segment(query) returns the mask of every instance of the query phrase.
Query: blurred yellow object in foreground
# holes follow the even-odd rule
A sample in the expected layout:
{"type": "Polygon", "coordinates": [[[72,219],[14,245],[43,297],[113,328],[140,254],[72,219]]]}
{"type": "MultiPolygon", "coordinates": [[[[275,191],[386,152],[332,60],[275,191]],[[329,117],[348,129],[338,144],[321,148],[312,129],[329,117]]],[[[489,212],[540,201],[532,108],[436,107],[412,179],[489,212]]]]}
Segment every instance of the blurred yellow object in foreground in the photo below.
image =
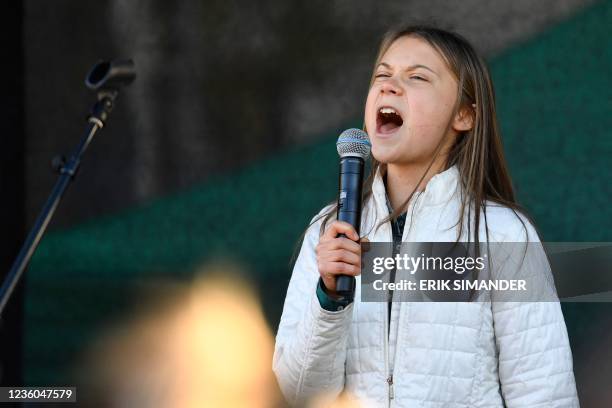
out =
{"type": "Polygon", "coordinates": [[[279,405],[279,394],[271,368],[273,349],[273,338],[253,290],[228,267],[217,267],[204,272],[191,287],[171,290],[172,294],[159,306],[150,309],[133,323],[106,336],[93,350],[93,358],[88,365],[90,371],[84,374],[90,383],[84,389],[92,390],[93,400],[106,406],[121,407],[269,407],[279,405]]]}

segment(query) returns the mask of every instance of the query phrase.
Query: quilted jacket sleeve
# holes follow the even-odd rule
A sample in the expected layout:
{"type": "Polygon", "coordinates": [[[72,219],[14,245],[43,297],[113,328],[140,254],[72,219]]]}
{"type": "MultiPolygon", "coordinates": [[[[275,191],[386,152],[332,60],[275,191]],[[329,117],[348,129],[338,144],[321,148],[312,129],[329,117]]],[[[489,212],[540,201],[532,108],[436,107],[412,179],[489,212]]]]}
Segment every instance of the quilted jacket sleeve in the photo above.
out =
{"type": "Polygon", "coordinates": [[[499,354],[499,374],[502,393],[507,407],[579,407],[573,369],[572,355],[563,315],[555,290],[549,263],[535,231],[527,220],[526,224],[529,241],[528,247],[514,245],[514,248],[528,248],[527,256],[523,257],[513,254],[507,265],[520,265],[519,269],[521,277],[528,277],[526,285],[539,285],[538,297],[525,301],[506,301],[492,302],[495,335],[499,354]]]}
{"type": "Polygon", "coordinates": [[[302,404],[311,397],[325,395],[333,399],[342,391],[344,384],[347,338],[352,315],[353,303],[340,311],[327,311],[321,307],[315,292],[319,276],[315,251],[319,238],[319,223],[315,223],[308,230],[305,237],[291,277],[277,334],[273,359],[273,368],[283,394],[291,405],[302,404]]]}

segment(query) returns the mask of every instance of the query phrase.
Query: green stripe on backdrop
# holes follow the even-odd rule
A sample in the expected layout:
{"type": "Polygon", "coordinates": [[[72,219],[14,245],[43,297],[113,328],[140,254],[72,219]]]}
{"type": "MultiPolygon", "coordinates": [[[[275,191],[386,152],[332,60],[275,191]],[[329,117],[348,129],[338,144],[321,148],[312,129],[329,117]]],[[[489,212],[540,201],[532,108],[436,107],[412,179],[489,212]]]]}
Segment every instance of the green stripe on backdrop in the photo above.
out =
{"type": "Polygon", "coordinates": [[[609,38],[612,21],[612,2],[607,1],[539,36],[536,40],[515,48],[492,60],[491,67],[498,103],[498,111],[506,149],[519,200],[535,218],[545,241],[604,241],[610,239],[609,229],[612,216],[610,205],[611,190],[609,160],[612,150],[612,48],[609,38]]]}
{"type": "MultiPolygon", "coordinates": [[[[327,202],[333,199],[336,187],[337,158],[334,133],[317,144],[280,155],[233,174],[217,178],[201,186],[117,215],[101,218],[69,230],[51,233],[44,239],[33,261],[27,277],[25,352],[25,382],[30,385],[74,384],[68,368],[80,352],[104,325],[138,302],[139,285],[157,278],[188,278],[194,265],[212,257],[227,255],[243,264],[261,287],[266,287],[266,310],[273,324],[278,318],[290,272],[288,263],[297,239],[311,217],[327,202]]],[[[589,9],[532,40],[509,50],[490,61],[497,92],[499,113],[506,149],[520,200],[535,218],[546,240],[585,241],[608,240],[611,216],[609,207],[610,188],[607,159],[610,155],[612,53],[607,40],[612,21],[612,2],[608,1],[589,9]]],[[[565,307],[570,333],[577,335],[583,328],[572,324],[588,306],[565,307]]]]}

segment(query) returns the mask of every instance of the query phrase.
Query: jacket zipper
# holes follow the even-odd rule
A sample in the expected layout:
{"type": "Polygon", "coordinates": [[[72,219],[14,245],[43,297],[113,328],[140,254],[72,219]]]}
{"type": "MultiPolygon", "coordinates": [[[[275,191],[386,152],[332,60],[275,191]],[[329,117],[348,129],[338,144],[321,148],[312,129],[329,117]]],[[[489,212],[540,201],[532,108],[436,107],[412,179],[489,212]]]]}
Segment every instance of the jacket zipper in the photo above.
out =
{"type": "MultiPolygon", "coordinates": [[[[386,371],[388,375],[386,381],[388,385],[388,406],[391,407],[391,403],[394,397],[393,382],[393,373],[389,366],[390,365],[389,356],[390,327],[393,305],[392,298],[392,294],[389,300],[391,303],[391,308],[386,307],[387,315],[385,320],[387,324],[385,328],[385,336],[387,347],[386,352],[387,362],[386,371]]],[[[391,225],[391,231],[392,253],[395,253],[396,244],[394,241],[394,236],[393,225],[391,225]]],[[[396,346],[396,353],[397,351],[397,344],[396,346]]]]}
{"type": "MultiPolygon", "coordinates": [[[[389,367],[389,342],[390,332],[389,328],[391,317],[390,313],[385,320],[384,335],[385,369],[388,374],[386,381],[388,386],[388,402],[387,406],[390,408],[393,398],[394,400],[393,373],[389,367]]],[[[407,206],[407,213],[403,231],[402,232],[402,238],[401,242],[404,242],[403,236],[407,235],[406,228],[408,224],[408,221],[412,222],[411,215],[412,207],[416,199],[414,195],[410,200],[407,206]]],[[[390,227],[391,238],[391,242],[395,245],[393,241],[393,231],[390,227]]],[[[399,341],[395,348],[395,353],[397,356],[397,352],[399,341]]],[[[391,312],[393,308],[393,302],[391,305],[391,312]]],[[[401,319],[398,319],[398,324],[400,324],[401,319]]],[[[399,340],[399,337],[395,340],[399,340]]],[[[398,332],[399,334],[399,327],[398,332]]]]}
{"type": "MultiPolygon", "coordinates": [[[[385,371],[388,375],[387,379],[388,387],[388,393],[389,397],[387,400],[387,407],[390,407],[391,400],[392,394],[392,375],[389,368],[389,338],[388,334],[389,330],[389,318],[386,316],[384,316],[384,329],[383,333],[384,339],[384,353],[385,367],[385,371]]],[[[387,309],[387,305],[383,303],[382,306],[386,315],[387,309]]]]}
{"type": "Polygon", "coordinates": [[[387,377],[387,381],[389,388],[389,400],[391,400],[394,398],[393,383],[393,376],[392,372],[388,378],[387,377]]]}
{"type": "MultiPolygon", "coordinates": [[[[386,380],[388,387],[388,392],[387,407],[391,407],[391,401],[393,397],[393,386],[392,388],[393,381],[392,374],[389,367],[389,334],[390,316],[387,315],[388,311],[387,303],[383,303],[382,306],[385,313],[384,316],[384,329],[383,333],[384,339],[384,348],[385,370],[388,376],[386,380]]],[[[390,228],[391,242],[393,242],[393,234],[390,228]]]]}

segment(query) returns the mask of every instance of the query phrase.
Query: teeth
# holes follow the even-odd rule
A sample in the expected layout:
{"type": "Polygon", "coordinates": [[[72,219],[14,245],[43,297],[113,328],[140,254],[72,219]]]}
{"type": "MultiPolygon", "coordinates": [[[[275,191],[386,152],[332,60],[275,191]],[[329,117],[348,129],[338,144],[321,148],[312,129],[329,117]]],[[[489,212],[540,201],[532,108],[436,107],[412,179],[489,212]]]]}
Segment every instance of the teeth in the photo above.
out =
{"type": "Polygon", "coordinates": [[[397,112],[392,108],[386,107],[384,107],[380,109],[379,112],[383,114],[397,114],[397,112]]]}

